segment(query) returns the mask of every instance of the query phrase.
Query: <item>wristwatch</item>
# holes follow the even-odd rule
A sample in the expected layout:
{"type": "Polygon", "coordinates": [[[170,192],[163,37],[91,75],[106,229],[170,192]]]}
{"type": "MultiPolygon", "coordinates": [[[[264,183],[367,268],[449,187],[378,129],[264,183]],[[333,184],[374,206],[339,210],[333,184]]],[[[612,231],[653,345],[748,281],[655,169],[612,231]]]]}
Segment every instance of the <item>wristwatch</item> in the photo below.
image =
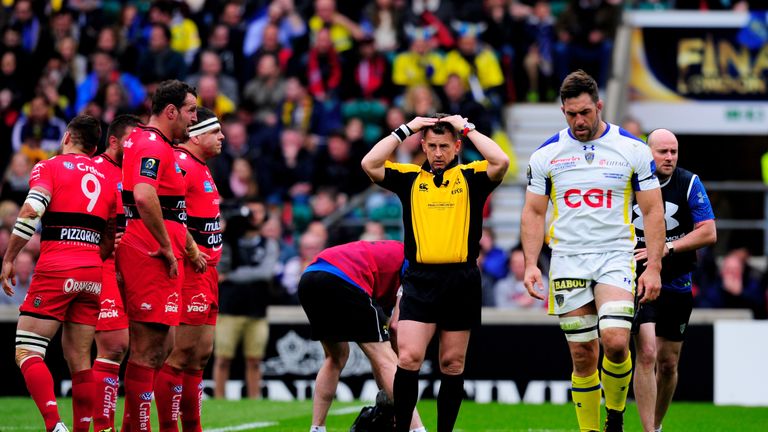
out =
{"type": "Polygon", "coordinates": [[[666,242],[666,244],[665,244],[668,250],[668,254],[670,255],[674,253],[674,250],[675,248],[672,242],[666,242]]]}
{"type": "Polygon", "coordinates": [[[473,123],[469,122],[467,122],[464,126],[462,133],[465,136],[470,132],[476,129],[476,127],[473,123]]]}

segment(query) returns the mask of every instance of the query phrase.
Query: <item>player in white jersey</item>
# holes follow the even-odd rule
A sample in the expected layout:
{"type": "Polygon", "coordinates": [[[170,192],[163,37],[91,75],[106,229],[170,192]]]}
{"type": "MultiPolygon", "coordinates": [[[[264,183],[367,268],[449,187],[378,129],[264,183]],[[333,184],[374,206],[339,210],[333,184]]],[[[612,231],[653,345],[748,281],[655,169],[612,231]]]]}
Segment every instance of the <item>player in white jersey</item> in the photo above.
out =
{"type": "Polygon", "coordinates": [[[608,412],[605,431],[622,431],[623,414],[632,368],[629,346],[630,329],[634,313],[635,263],[633,252],[636,241],[631,219],[634,196],[644,215],[648,253],[646,270],[636,283],[643,302],[656,299],[661,286],[659,274],[665,233],[661,195],[651,152],[644,143],[619,127],[602,121],[600,114],[603,107],[594,78],[580,70],[567,76],[561,87],[562,110],[569,126],[545,142],[531,157],[528,169],[528,188],[522,216],[522,241],[526,260],[525,285],[532,297],[544,299],[541,273],[536,264],[545,238],[545,216],[550,201],[553,207],[553,221],[548,231],[552,256],[549,284],[549,313],[558,315],[570,349],[573,364],[572,394],[581,431],[599,431],[601,391],[601,378],[597,370],[599,353],[598,328],[604,352],[602,363],[602,386],[608,412]]]}

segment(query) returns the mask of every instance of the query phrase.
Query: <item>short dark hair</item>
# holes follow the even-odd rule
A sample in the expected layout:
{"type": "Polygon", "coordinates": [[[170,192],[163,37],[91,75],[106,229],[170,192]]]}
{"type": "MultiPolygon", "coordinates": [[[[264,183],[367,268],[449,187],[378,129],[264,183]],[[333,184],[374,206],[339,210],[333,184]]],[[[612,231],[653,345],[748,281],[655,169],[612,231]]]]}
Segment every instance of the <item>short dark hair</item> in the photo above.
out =
{"type": "Polygon", "coordinates": [[[460,138],[459,133],[449,122],[441,121],[441,119],[450,115],[443,113],[438,113],[434,116],[439,120],[435,124],[431,126],[427,126],[423,128],[423,133],[422,138],[425,139],[428,131],[430,131],[434,134],[441,135],[449,133],[455,138],[458,139],[460,138]]]}
{"type": "Polygon", "coordinates": [[[216,115],[213,111],[208,108],[204,107],[198,107],[197,110],[197,120],[196,124],[197,124],[210,119],[216,117],[216,115]]]}
{"type": "Polygon", "coordinates": [[[197,93],[195,88],[184,82],[175,79],[161,82],[158,86],[152,98],[152,109],[151,114],[155,115],[160,113],[170,104],[174,105],[177,109],[181,109],[184,103],[187,94],[192,94],[197,98],[197,93]]]}
{"type": "Polygon", "coordinates": [[[72,119],[67,126],[67,130],[70,134],[70,139],[72,143],[79,146],[90,155],[95,152],[101,136],[101,124],[99,120],[92,116],[85,114],[81,114],[72,119]]]}
{"type": "Polygon", "coordinates": [[[107,138],[112,137],[120,137],[123,133],[127,127],[134,127],[141,123],[140,119],[137,116],[129,114],[122,114],[115,117],[109,126],[107,132],[107,138]]]}
{"type": "Polygon", "coordinates": [[[598,87],[594,78],[582,70],[580,69],[571,73],[564,79],[560,89],[561,102],[563,102],[567,99],[579,97],[581,94],[586,93],[590,96],[593,102],[597,102],[599,100],[598,87]]]}

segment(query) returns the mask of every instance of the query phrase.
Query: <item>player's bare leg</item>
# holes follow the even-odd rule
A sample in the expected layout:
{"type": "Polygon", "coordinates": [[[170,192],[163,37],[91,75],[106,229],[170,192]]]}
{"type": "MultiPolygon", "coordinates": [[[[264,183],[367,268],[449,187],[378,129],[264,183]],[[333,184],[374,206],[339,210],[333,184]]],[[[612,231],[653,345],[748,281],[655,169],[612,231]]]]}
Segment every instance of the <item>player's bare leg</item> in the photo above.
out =
{"type": "Polygon", "coordinates": [[[46,430],[50,431],[57,427],[57,424],[61,424],[55,396],[53,379],[49,370],[44,361],[48,344],[51,338],[55,336],[61,324],[60,321],[36,318],[29,316],[23,315],[19,317],[17,326],[15,355],[17,364],[20,368],[30,394],[44,419],[46,430]]]}
{"type": "Polygon", "coordinates": [[[418,374],[426,353],[426,349],[436,330],[436,324],[401,319],[398,323],[398,367],[395,377],[393,387],[397,431],[408,431],[418,399],[418,374]]]}
{"type": "MultiPolygon", "coordinates": [[[[599,353],[599,344],[595,328],[593,333],[582,333],[586,335],[593,334],[581,340],[569,340],[575,338],[567,333],[568,345],[571,356],[573,369],[572,376],[572,396],[577,416],[578,423],[581,431],[599,430],[601,392],[599,375],[597,370],[599,353]]],[[[561,326],[568,322],[570,327],[576,325],[583,330],[596,326],[597,318],[594,303],[590,303],[577,309],[560,316],[561,326]]]]}
{"type": "Polygon", "coordinates": [[[325,426],[327,415],[335,395],[339,380],[340,375],[349,357],[349,344],[346,342],[341,342],[321,341],[325,354],[325,359],[316,377],[313,401],[312,420],[312,427],[325,426]]]}
{"type": "Polygon", "coordinates": [[[635,346],[637,350],[637,354],[633,381],[634,391],[638,412],[644,432],[654,432],[654,422],[657,403],[657,382],[655,369],[657,358],[657,341],[655,329],[655,323],[650,322],[641,324],[637,335],[635,338],[635,346]]]}
{"type": "Polygon", "coordinates": [[[680,355],[682,347],[682,342],[670,341],[664,338],[657,338],[658,351],[657,370],[656,376],[657,382],[657,397],[656,401],[654,426],[657,430],[662,425],[662,421],[670,406],[677,385],[678,377],[678,367],[680,355]]]}
{"type": "Polygon", "coordinates": [[[596,306],[598,310],[600,337],[604,353],[601,366],[602,375],[601,379],[607,412],[606,430],[610,432],[623,430],[623,413],[625,409],[627,396],[632,377],[632,362],[629,350],[629,342],[631,325],[634,315],[634,296],[631,292],[615,286],[598,283],[594,289],[596,306]]]}
{"type": "Polygon", "coordinates": [[[214,364],[213,373],[215,386],[214,387],[214,397],[218,399],[222,399],[226,397],[226,384],[229,379],[232,359],[223,357],[219,355],[217,355],[214,360],[214,364]]]}
{"type": "MultiPolygon", "coordinates": [[[[391,347],[390,342],[372,342],[358,344],[371,363],[374,377],[380,388],[384,390],[390,400],[394,400],[393,391],[393,387],[394,379],[397,368],[397,356],[391,347]]],[[[410,425],[411,430],[423,427],[418,411],[414,410],[412,419],[410,425]]]]}
{"type": "Polygon", "coordinates": [[[247,397],[250,399],[261,399],[261,387],[262,375],[261,368],[262,358],[258,357],[245,357],[245,373],[247,392],[247,397]]]}

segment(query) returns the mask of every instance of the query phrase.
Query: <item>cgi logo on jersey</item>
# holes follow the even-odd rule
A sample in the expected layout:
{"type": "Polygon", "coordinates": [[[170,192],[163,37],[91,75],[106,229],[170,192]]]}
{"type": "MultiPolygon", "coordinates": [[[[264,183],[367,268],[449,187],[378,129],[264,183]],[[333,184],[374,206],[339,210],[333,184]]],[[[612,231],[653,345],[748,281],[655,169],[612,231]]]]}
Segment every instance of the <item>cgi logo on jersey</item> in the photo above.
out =
{"type": "Polygon", "coordinates": [[[566,205],[571,208],[577,208],[581,207],[582,203],[591,208],[612,208],[612,190],[604,190],[595,188],[584,191],[577,189],[570,189],[565,192],[563,198],[566,205]]]}

